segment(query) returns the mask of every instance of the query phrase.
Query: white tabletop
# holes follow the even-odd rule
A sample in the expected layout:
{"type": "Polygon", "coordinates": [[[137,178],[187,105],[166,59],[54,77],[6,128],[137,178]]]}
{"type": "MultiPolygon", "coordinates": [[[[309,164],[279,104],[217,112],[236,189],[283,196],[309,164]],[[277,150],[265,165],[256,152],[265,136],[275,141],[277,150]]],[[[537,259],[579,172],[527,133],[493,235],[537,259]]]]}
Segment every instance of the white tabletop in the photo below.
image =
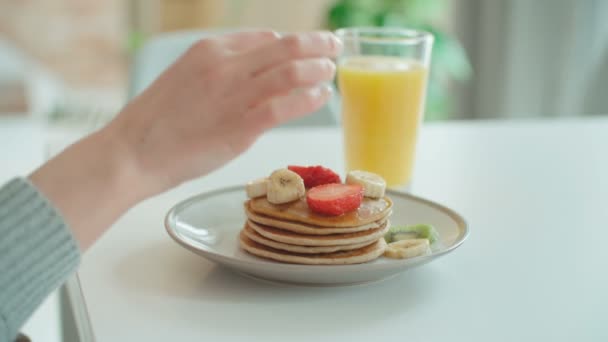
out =
{"type": "Polygon", "coordinates": [[[366,341],[373,340],[426,341],[574,341],[607,340],[606,318],[608,314],[608,250],[605,246],[608,236],[608,119],[574,120],[513,122],[454,122],[423,126],[413,192],[444,204],[462,213],[470,225],[471,237],[458,250],[437,261],[384,282],[360,287],[332,288],[279,287],[241,277],[181,248],[168,237],[163,228],[164,213],[176,202],[200,192],[245,181],[291,163],[324,165],[342,170],[340,131],[324,129],[273,132],[259,140],[249,152],[219,171],[141,204],[129,212],[85,255],[78,275],[93,331],[98,341],[232,341],[366,341]]]}

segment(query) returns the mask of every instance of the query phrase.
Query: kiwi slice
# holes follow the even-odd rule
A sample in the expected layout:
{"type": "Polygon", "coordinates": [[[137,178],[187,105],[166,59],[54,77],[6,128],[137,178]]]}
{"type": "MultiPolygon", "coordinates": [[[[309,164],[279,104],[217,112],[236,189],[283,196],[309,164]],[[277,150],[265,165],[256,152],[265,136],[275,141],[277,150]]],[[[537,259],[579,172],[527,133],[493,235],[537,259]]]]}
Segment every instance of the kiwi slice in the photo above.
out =
{"type": "Polygon", "coordinates": [[[428,239],[431,245],[439,239],[439,235],[435,228],[431,225],[425,224],[415,224],[417,225],[401,226],[395,226],[391,227],[384,237],[387,243],[408,239],[423,238],[428,239]]]}

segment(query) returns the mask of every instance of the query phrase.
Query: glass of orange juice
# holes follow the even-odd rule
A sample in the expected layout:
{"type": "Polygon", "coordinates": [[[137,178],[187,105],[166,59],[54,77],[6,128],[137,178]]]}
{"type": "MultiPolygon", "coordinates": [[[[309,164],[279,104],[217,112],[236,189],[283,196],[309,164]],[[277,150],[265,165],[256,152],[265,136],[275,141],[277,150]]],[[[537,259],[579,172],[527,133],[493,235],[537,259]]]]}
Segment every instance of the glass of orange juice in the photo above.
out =
{"type": "Polygon", "coordinates": [[[433,37],[430,33],[414,30],[395,28],[347,28],[337,30],[336,34],[344,42],[344,52],[338,60],[338,86],[342,101],[342,120],[345,148],[346,170],[365,170],[379,174],[386,180],[389,187],[398,188],[408,188],[412,179],[417,133],[424,111],[429,66],[433,37]]]}

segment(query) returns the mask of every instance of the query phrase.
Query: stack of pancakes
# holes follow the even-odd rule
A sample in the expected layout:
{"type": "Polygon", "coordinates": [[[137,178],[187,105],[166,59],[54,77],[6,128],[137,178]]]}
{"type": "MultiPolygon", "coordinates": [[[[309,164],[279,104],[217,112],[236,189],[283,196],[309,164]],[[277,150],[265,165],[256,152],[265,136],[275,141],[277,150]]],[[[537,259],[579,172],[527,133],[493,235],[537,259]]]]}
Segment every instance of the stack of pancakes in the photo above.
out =
{"type": "Polygon", "coordinates": [[[363,263],[377,258],[383,254],[386,244],[383,238],[389,227],[388,217],[391,213],[392,203],[388,197],[377,199],[365,198],[358,210],[339,216],[326,216],[314,213],[308,207],[304,198],[285,204],[273,204],[267,201],[266,196],[245,201],[245,209],[248,219],[240,235],[240,244],[243,249],[252,254],[261,257],[288,263],[320,265],[363,263]]]}

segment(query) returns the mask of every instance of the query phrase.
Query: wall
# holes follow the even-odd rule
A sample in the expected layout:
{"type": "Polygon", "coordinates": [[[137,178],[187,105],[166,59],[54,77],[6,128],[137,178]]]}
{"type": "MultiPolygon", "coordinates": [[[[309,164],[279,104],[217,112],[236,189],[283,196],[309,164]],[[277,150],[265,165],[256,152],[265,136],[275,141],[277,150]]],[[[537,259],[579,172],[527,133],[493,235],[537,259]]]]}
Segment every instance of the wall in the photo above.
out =
{"type": "Polygon", "coordinates": [[[286,31],[315,30],[324,26],[326,12],[334,0],[318,0],[296,1],[274,0],[134,0],[135,17],[133,21],[138,29],[147,34],[153,34],[162,32],[197,28],[220,27],[263,27],[286,31]]]}
{"type": "Polygon", "coordinates": [[[125,99],[129,64],[128,43],[131,31],[138,31],[148,36],[163,32],[190,29],[202,29],[212,27],[265,27],[283,31],[314,30],[323,26],[327,9],[334,0],[287,1],[283,0],[0,0],[0,38],[4,38],[21,50],[30,58],[60,80],[62,96],[95,108],[102,107],[104,111],[115,111],[125,99]]]}
{"type": "Polygon", "coordinates": [[[123,81],[126,62],[124,50],[127,27],[124,15],[124,0],[26,0],[20,1],[0,0],[0,34],[8,37],[20,48],[49,68],[61,74],[65,80],[72,84],[90,83],[102,85],[112,84],[123,81]]]}

